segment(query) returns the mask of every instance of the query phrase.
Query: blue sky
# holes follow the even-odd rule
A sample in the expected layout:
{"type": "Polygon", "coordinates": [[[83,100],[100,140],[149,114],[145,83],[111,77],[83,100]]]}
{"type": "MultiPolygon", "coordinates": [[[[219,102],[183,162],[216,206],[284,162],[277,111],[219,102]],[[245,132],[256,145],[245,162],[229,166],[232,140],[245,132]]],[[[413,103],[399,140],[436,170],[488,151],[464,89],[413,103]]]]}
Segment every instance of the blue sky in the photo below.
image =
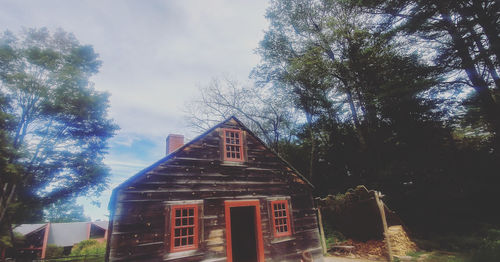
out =
{"type": "Polygon", "coordinates": [[[84,205],[86,214],[94,219],[106,219],[107,206],[112,188],[142,169],[153,163],[165,154],[165,138],[170,133],[184,134],[188,140],[197,135],[188,129],[183,111],[186,103],[197,96],[198,86],[208,84],[211,78],[227,73],[241,81],[246,81],[251,69],[260,60],[254,52],[268,24],[264,17],[267,4],[266,0],[228,0],[192,1],[188,0],[164,1],[155,0],[141,1],[123,0],[89,1],[46,0],[42,1],[0,0],[0,30],[18,31],[23,27],[47,27],[52,30],[60,28],[73,33],[81,43],[93,45],[103,63],[100,72],[92,78],[96,89],[111,93],[111,105],[109,113],[121,129],[110,142],[110,151],[104,162],[112,169],[110,190],[105,191],[97,200],[102,205],[98,207],[90,204],[90,199],[78,199],[84,205]]]}

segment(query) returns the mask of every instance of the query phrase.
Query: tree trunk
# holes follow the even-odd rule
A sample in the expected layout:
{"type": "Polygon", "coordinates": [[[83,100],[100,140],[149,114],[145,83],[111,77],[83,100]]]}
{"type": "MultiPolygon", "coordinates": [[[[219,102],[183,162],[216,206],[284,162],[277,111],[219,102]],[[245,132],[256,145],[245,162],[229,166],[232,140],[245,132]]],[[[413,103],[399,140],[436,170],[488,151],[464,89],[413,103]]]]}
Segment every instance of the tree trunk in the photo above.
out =
{"type": "Polygon", "coordinates": [[[313,176],[314,172],[314,163],[315,157],[316,145],[315,140],[316,138],[313,131],[312,122],[312,115],[308,113],[306,113],[306,119],[308,123],[309,127],[309,131],[311,143],[310,157],[309,168],[309,179],[312,181],[313,176]]]}
{"type": "Polygon", "coordinates": [[[14,184],[9,188],[7,183],[4,187],[4,191],[2,192],[2,196],[0,210],[0,224],[2,224],[6,214],[9,206],[16,192],[16,185],[14,184]]]}
{"type": "MultiPolygon", "coordinates": [[[[356,107],[354,103],[353,97],[352,90],[348,83],[345,79],[340,79],[343,84],[346,91],[346,94],[350,109],[352,115],[352,119],[357,131],[360,143],[363,147],[365,144],[365,138],[361,129],[361,127],[356,107]]],[[[333,52],[330,48],[326,48],[325,50],[328,56],[332,62],[335,62],[336,60],[333,52]]]]}
{"type": "Polygon", "coordinates": [[[465,15],[463,9],[460,8],[459,11],[460,15],[461,15],[463,20],[465,20],[465,24],[467,28],[479,51],[479,56],[481,57],[485,64],[488,69],[488,71],[494,82],[497,89],[500,89],[500,78],[493,63],[490,59],[489,50],[486,50],[481,40],[481,38],[474,29],[473,26],[470,21],[467,21],[466,14],[465,15]]]}
{"type": "Polygon", "coordinates": [[[13,251],[14,250],[16,250],[16,246],[15,237],[12,226],[12,221],[8,216],[7,219],[6,218],[8,224],[10,237],[12,246],[13,251]]]}
{"type": "Polygon", "coordinates": [[[461,61],[461,67],[466,73],[474,89],[479,96],[486,116],[497,138],[500,130],[499,118],[500,114],[500,108],[494,99],[491,91],[488,86],[487,82],[484,80],[476,69],[474,62],[470,55],[465,42],[452,20],[448,11],[444,8],[440,8],[440,13],[447,31],[451,37],[456,52],[461,61]]]}
{"type": "Polygon", "coordinates": [[[500,4],[494,3],[492,5],[493,11],[492,9],[493,17],[488,15],[487,11],[480,5],[484,2],[480,1],[472,0],[472,9],[478,18],[477,22],[483,29],[488,40],[491,49],[496,57],[497,64],[500,64],[500,33],[497,28],[497,24],[494,18],[494,16],[498,14],[500,4]]]}

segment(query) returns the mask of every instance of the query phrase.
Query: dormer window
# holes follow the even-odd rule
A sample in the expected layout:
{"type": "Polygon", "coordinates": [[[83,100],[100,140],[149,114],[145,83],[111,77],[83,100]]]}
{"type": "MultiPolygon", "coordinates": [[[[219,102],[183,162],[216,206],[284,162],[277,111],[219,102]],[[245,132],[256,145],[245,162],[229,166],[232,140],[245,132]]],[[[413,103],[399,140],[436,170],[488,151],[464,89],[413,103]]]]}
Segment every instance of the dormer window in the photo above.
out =
{"type": "Polygon", "coordinates": [[[223,129],[223,141],[224,155],[223,159],[226,161],[240,161],[238,162],[244,161],[243,139],[241,130],[233,129],[223,129]]]}

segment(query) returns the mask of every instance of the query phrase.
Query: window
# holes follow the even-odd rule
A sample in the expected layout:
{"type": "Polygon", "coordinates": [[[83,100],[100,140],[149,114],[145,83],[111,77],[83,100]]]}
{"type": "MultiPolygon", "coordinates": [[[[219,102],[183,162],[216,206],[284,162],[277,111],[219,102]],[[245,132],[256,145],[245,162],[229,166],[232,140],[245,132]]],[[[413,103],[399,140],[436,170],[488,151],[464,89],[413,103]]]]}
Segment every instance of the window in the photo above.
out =
{"type": "Polygon", "coordinates": [[[179,205],[177,206],[172,206],[171,221],[171,240],[170,244],[172,252],[188,250],[195,249],[198,247],[198,205],[179,205]]]}
{"type": "Polygon", "coordinates": [[[243,152],[243,148],[242,133],[240,130],[228,129],[223,129],[224,153],[224,160],[229,161],[244,161],[243,152]]]}
{"type": "Polygon", "coordinates": [[[289,236],[291,235],[290,221],[290,217],[288,208],[288,204],[287,200],[279,200],[271,202],[272,215],[273,227],[274,237],[278,237],[289,236]]]}

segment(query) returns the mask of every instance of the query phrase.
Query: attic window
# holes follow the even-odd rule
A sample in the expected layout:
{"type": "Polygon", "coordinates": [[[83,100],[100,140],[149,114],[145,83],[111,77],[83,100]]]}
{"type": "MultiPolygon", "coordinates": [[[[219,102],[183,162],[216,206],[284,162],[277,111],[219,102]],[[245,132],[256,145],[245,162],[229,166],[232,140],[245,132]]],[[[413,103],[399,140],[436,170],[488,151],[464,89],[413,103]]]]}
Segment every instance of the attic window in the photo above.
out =
{"type": "Polygon", "coordinates": [[[171,250],[172,252],[196,249],[198,244],[198,205],[178,205],[172,207],[171,222],[171,250]]]}
{"type": "Polygon", "coordinates": [[[277,200],[275,201],[271,201],[272,216],[273,226],[274,237],[278,237],[289,236],[291,235],[290,220],[290,216],[288,206],[288,200],[277,200]]]}
{"type": "Polygon", "coordinates": [[[243,152],[243,148],[242,131],[233,129],[223,129],[223,137],[224,145],[223,143],[224,151],[224,161],[244,161],[243,152]]]}

